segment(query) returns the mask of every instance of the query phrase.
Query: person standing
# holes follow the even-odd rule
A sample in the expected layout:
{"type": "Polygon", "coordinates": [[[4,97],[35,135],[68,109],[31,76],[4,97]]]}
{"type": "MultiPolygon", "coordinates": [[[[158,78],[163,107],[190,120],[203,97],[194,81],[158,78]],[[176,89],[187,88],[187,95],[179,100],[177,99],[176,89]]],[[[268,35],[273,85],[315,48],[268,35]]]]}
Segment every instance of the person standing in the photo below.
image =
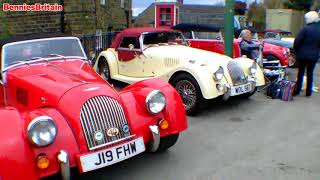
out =
{"type": "Polygon", "coordinates": [[[320,29],[320,10],[319,8],[318,13],[319,19],[317,23],[317,24],[320,29]]]}
{"type": "Polygon", "coordinates": [[[305,14],[305,20],[307,25],[299,32],[294,42],[294,52],[299,63],[299,67],[297,81],[297,85],[295,90],[294,95],[299,95],[301,91],[303,83],[303,79],[306,69],[307,71],[307,81],[306,96],[312,96],[313,80],[313,74],[316,64],[320,57],[320,29],[317,24],[319,20],[319,14],[315,11],[311,11],[305,14]]]}

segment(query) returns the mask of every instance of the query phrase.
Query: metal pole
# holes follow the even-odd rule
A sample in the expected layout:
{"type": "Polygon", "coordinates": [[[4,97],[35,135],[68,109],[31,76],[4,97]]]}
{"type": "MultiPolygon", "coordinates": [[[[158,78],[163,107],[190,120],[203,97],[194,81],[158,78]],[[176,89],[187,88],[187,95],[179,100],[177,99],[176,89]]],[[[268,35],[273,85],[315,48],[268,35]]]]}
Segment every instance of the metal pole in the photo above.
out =
{"type": "Polygon", "coordinates": [[[225,55],[230,56],[228,57],[233,57],[233,47],[234,29],[234,0],[225,0],[225,15],[224,22],[225,40],[225,52],[224,50],[225,55]]]}

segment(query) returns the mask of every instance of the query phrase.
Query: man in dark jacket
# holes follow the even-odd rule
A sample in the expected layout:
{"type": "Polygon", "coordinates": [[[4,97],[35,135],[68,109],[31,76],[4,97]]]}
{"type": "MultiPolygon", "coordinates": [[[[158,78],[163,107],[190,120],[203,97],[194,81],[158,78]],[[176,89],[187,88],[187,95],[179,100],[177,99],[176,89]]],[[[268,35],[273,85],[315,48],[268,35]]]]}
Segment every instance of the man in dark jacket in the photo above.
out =
{"type": "Polygon", "coordinates": [[[241,55],[244,55],[251,59],[255,60],[258,59],[260,54],[259,49],[261,46],[258,44],[253,42],[252,39],[252,35],[250,30],[244,29],[246,30],[242,30],[240,36],[242,39],[240,43],[241,55]]]}
{"type": "Polygon", "coordinates": [[[316,25],[319,20],[319,14],[315,11],[311,11],[305,14],[306,25],[299,33],[294,42],[294,52],[299,62],[299,68],[297,84],[295,92],[295,95],[299,95],[301,91],[303,83],[303,78],[307,68],[307,83],[306,96],[312,96],[313,76],[313,72],[315,68],[317,62],[320,57],[320,28],[316,25]]]}

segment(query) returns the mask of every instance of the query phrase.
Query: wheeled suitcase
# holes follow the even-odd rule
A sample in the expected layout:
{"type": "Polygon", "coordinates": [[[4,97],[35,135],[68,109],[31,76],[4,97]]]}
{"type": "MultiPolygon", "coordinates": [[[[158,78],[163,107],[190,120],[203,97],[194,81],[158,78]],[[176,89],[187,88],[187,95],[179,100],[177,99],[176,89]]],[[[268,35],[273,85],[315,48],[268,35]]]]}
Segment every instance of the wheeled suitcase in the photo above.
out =
{"type": "Polygon", "coordinates": [[[286,80],[282,80],[279,82],[280,86],[280,96],[279,96],[281,100],[286,101],[291,101],[293,100],[293,96],[296,84],[295,82],[286,80]]]}

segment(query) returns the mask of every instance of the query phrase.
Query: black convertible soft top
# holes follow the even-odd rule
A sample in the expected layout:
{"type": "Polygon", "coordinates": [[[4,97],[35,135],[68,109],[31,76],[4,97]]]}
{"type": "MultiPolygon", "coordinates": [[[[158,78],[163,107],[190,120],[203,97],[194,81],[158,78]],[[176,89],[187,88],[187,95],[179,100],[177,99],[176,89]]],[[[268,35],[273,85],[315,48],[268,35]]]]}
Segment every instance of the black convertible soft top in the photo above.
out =
{"type": "Polygon", "coordinates": [[[15,36],[15,37],[3,39],[0,40],[0,50],[3,46],[3,45],[14,42],[30,40],[37,39],[51,38],[58,37],[72,37],[72,35],[65,34],[61,33],[35,33],[37,34],[20,35],[15,36]]]}
{"type": "Polygon", "coordinates": [[[193,31],[204,32],[218,32],[223,28],[221,27],[216,26],[212,25],[202,24],[184,23],[180,23],[182,24],[177,24],[177,25],[172,27],[172,29],[177,30],[179,30],[183,32],[193,31]]]}

